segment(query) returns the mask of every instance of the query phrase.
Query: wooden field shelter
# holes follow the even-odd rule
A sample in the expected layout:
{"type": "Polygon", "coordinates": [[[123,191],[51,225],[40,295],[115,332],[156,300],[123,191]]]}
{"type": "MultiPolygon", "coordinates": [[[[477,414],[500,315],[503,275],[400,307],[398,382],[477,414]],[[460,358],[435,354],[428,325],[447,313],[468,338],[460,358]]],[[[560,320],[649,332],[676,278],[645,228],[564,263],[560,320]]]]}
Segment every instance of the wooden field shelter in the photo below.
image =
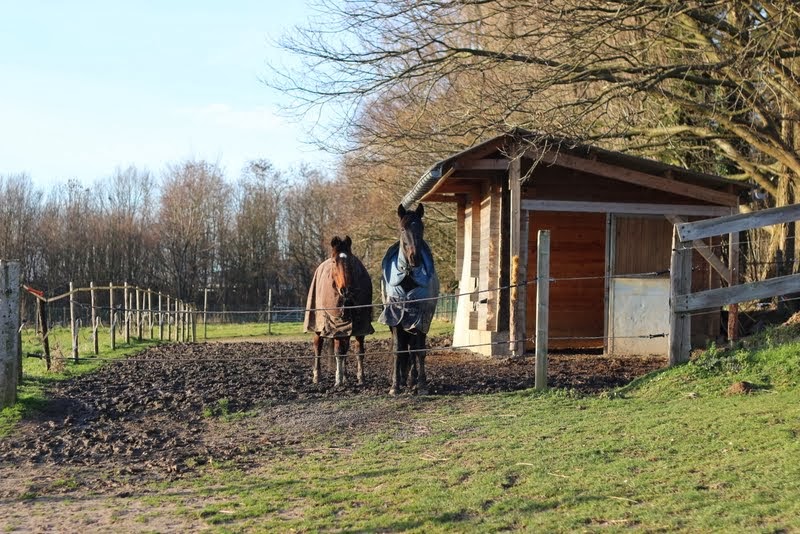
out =
{"type": "MultiPolygon", "coordinates": [[[[419,202],[451,202],[457,205],[456,271],[459,276],[458,300],[453,343],[486,355],[501,356],[533,350],[536,319],[536,295],[537,235],[540,230],[550,230],[549,347],[559,349],[601,349],[608,354],[668,354],[670,266],[674,225],[683,222],[736,214],[751,188],[747,184],[617,152],[540,136],[524,130],[513,130],[437,162],[420,179],[401,201],[408,209],[419,202]]],[[[692,292],[738,283],[738,269],[723,262],[718,240],[695,244],[692,261],[692,292]]],[[[705,313],[692,317],[691,338],[693,346],[704,346],[720,334],[720,313],[705,313]]]]}

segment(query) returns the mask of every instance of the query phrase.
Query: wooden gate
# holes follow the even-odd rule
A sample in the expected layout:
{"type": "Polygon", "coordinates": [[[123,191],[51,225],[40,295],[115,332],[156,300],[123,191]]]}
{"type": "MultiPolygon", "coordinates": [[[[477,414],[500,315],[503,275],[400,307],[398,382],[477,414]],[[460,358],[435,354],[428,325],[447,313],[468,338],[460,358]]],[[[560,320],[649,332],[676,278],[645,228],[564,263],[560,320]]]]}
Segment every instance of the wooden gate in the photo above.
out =
{"type": "Polygon", "coordinates": [[[670,347],[669,360],[671,365],[688,361],[690,353],[691,312],[716,308],[726,305],[735,305],[741,302],[800,292],[800,274],[787,275],[750,283],[738,285],[738,274],[735,270],[738,254],[738,232],[756,228],[800,220],[800,203],[788,206],[764,210],[757,212],[675,224],[670,271],[671,277],[670,314],[670,347]],[[691,252],[695,243],[702,239],[730,233],[732,259],[728,287],[691,293],[691,252]]]}

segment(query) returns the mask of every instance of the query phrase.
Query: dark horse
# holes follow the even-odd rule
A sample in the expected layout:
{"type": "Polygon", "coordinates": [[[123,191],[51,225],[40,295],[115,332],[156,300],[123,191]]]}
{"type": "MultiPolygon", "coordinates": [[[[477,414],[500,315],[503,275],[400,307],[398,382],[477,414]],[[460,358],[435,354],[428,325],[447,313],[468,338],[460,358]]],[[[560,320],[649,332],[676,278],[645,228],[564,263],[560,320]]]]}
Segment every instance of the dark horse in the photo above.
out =
{"type": "Polygon", "coordinates": [[[427,394],[427,381],[425,369],[426,339],[435,310],[439,291],[439,283],[429,245],[424,241],[423,205],[419,204],[415,211],[406,210],[402,204],[397,208],[400,221],[400,240],[388,249],[382,261],[383,295],[384,308],[379,320],[391,328],[394,354],[390,395],[398,394],[403,384],[416,389],[419,394],[427,394]]]}
{"type": "Polygon", "coordinates": [[[363,363],[365,350],[364,343],[365,336],[374,333],[372,325],[372,281],[366,269],[358,258],[353,255],[351,249],[352,239],[347,235],[343,240],[338,237],[332,238],[330,258],[320,264],[316,270],[309,290],[305,315],[304,327],[306,331],[314,333],[313,348],[314,348],[313,383],[319,383],[322,347],[324,338],[332,338],[336,360],[335,387],[346,383],[345,358],[349,349],[351,337],[355,337],[358,346],[357,365],[357,383],[363,385],[364,379],[363,363]]]}

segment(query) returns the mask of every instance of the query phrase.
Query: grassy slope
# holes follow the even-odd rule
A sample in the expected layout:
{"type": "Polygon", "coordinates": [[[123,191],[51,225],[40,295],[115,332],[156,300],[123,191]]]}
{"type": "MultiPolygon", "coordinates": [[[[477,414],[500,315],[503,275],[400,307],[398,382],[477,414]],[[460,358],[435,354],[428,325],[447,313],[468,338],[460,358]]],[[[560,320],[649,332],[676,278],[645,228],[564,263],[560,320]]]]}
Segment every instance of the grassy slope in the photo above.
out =
{"type": "Polygon", "coordinates": [[[178,503],[188,495],[213,501],[200,510],[187,508],[185,513],[199,515],[222,531],[248,528],[285,530],[470,531],[490,532],[511,529],[557,531],[621,529],[707,531],[792,531],[800,529],[800,394],[797,387],[800,349],[796,328],[772,330],[735,352],[710,351],[693,363],[657,373],[604,397],[577,398],[564,391],[539,394],[528,392],[492,396],[418,400],[412,403],[396,403],[395,423],[372,433],[367,429],[346,429],[306,442],[301,450],[287,448],[265,463],[256,475],[223,468],[209,469],[200,479],[184,483],[178,503]],[[743,379],[762,387],[751,395],[727,395],[728,386],[743,379]]]}

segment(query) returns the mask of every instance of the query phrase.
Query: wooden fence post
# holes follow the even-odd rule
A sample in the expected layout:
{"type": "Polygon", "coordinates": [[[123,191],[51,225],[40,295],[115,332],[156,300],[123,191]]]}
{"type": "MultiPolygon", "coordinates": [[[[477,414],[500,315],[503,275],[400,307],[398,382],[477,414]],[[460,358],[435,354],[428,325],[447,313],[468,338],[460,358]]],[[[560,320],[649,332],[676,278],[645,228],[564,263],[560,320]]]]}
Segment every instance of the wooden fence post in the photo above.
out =
{"type": "Polygon", "coordinates": [[[114,292],[113,283],[109,283],[109,313],[110,333],[110,337],[111,351],[115,350],[116,346],[116,325],[115,321],[114,298],[114,292]]]}
{"type": "Polygon", "coordinates": [[[535,390],[547,390],[548,354],[549,306],[550,264],[550,230],[540,230],[538,234],[537,257],[537,293],[536,297],[537,303],[535,351],[535,390]]]}
{"type": "Polygon", "coordinates": [[[149,337],[151,341],[154,337],[154,314],[152,304],[152,293],[151,289],[147,289],[147,298],[148,303],[147,305],[148,311],[149,337]]]}
{"type": "Polygon", "coordinates": [[[19,379],[19,361],[18,357],[19,347],[20,313],[20,262],[7,262],[0,259],[0,408],[11,406],[16,402],[19,379]]]}
{"type": "Polygon", "coordinates": [[[95,356],[99,355],[98,326],[98,319],[96,309],[96,296],[94,283],[90,281],[91,314],[91,320],[93,332],[93,351],[95,356]]]}
{"type": "Polygon", "coordinates": [[[37,308],[39,321],[39,325],[41,334],[45,360],[46,370],[51,370],[51,358],[49,341],[48,320],[47,308],[48,306],[47,300],[43,298],[41,299],[37,298],[37,308]]]}
{"type": "Polygon", "coordinates": [[[124,284],[124,308],[125,334],[125,340],[126,344],[130,344],[130,308],[129,289],[128,284],[126,281],[124,284]]]}
{"type": "Polygon", "coordinates": [[[166,305],[166,316],[168,332],[167,340],[170,341],[172,340],[172,323],[170,315],[171,315],[171,297],[167,296],[166,305]]]}
{"type": "Polygon", "coordinates": [[[159,338],[162,342],[164,338],[164,324],[163,320],[162,301],[162,294],[160,291],[158,294],[158,310],[159,332],[159,338]]]}
{"type": "Polygon", "coordinates": [[[74,287],[73,282],[70,282],[69,287],[69,301],[70,317],[72,344],[72,360],[77,363],[79,359],[78,348],[78,329],[76,313],[76,307],[74,287]]]}
{"type": "Polygon", "coordinates": [[[270,288],[268,291],[268,303],[267,307],[268,325],[268,335],[272,335],[271,327],[272,325],[272,291],[270,288]]]}
{"type": "Polygon", "coordinates": [[[208,299],[208,288],[204,288],[204,300],[203,317],[204,335],[204,339],[207,339],[207,321],[208,299]]]}
{"type": "Polygon", "coordinates": [[[142,312],[143,306],[143,299],[139,297],[141,297],[141,291],[139,287],[136,287],[135,292],[135,317],[137,328],[137,340],[141,342],[143,335],[143,316],[142,312]]]}
{"type": "Polygon", "coordinates": [[[180,320],[181,320],[180,313],[180,302],[177,298],[175,301],[175,341],[178,342],[182,341],[181,336],[182,335],[181,331],[181,327],[180,320]]]}
{"type": "Polygon", "coordinates": [[[670,269],[670,328],[669,351],[669,365],[672,366],[689,360],[691,345],[690,335],[691,325],[691,315],[686,312],[681,313],[676,310],[678,296],[688,295],[691,291],[691,257],[692,249],[687,247],[681,240],[676,229],[673,234],[671,262],[670,269]]]}
{"type": "Polygon", "coordinates": [[[191,311],[191,342],[197,342],[196,331],[196,309],[193,304],[190,309],[191,311]]]}

